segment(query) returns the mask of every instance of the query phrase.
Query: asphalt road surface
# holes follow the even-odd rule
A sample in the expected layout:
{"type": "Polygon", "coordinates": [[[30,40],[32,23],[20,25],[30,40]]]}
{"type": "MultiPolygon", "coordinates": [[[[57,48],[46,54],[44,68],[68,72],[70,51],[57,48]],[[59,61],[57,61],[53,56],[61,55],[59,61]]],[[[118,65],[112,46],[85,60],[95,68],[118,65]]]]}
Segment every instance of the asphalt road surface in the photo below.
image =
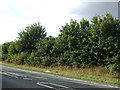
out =
{"type": "Polygon", "coordinates": [[[6,89],[15,90],[21,89],[24,90],[22,89],[28,90],[32,89],[43,90],[45,89],[50,90],[78,90],[82,89],[93,90],[108,90],[112,89],[111,90],[115,89],[116,90],[116,88],[119,89],[117,88],[119,87],[110,85],[99,83],[89,81],[74,79],[64,77],[50,74],[43,73],[31,71],[21,69],[5,66],[2,65],[2,71],[1,69],[0,74],[2,77],[2,87],[3,89],[1,90],[8,90],[6,89]]]}

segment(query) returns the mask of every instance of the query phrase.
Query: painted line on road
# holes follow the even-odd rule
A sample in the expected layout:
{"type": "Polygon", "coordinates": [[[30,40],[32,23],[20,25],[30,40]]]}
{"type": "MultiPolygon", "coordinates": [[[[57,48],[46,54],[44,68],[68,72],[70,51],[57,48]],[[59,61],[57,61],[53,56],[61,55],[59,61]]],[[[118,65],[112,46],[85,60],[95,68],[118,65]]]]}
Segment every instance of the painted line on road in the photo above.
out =
{"type": "Polygon", "coordinates": [[[49,84],[60,87],[65,88],[69,88],[69,87],[57,84],[53,83],[49,83],[49,84]]]}
{"type": "Polygon", "coordinates": [[[18,78],[17,76],[11,75],[7,73],[3,72],[1,73],[3,74],[11,77],[18,78]]]}
{"type": "Polygon", "coordinates": [[[50,83],[44,82],[40,82],[39,83],[44,84],[48,84],[50,83]]]}
{"type": "Polygon", "coordinates": [[[24,76],[16,73],[7,72],[7,73],[17,76],[23,77],[27,77],[28,76],[24,76]]]}
{"type": "Polygon", "coordinates": [[[42,84],[39,82],[38,82],[35,84],[42,86],[53,89],[54,89],[56,88],[46,85],[42,84]]]}
{"type": "Polygon", "coordinates": [[[43,79],[47,79],[49,78],[39,77],[34,77],[32,78],[43,79]]]}
{"type": "Polygon", "coordinates": [[[52,83],[42,82],[38,82],[41,84],[48,84],[60,87],[65,88],[71,88],[69,87],[58,84],[52,83]]]}
{"type": "Polygon", "coordinates": [[[118,88],[120,87],[109,85],[105,85],[103,86],[114,88],[118,88]]]}
{"type": "Polygon", "coordinates": [[[32,78],[22,78],[25,80],[32,80],[32,78]]]}
{"type": "Polygon", "coordinates": [[[96,82],[88,81],[77,79],[69,78],[65,77],[61,77],[61,79],[71,80],[72,81],[76,81],[80,83],[82,82],[82,84],[89,85],[95,85],[99,87],[102,86],[104,86],[104,88],[120,88],[119,86],[115,86],[107,84],[98,83],[96,82]],[[100,86],[100,84],[101,84],[101,85],[100,86]]]}

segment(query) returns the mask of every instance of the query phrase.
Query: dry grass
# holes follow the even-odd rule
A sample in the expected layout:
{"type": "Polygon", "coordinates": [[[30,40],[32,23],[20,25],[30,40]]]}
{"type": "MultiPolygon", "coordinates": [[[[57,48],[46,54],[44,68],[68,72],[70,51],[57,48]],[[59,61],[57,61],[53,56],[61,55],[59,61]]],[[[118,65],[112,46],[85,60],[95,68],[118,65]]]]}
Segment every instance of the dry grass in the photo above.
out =
{"type": "Polygon", "coordinates": [[[45,68],[52,71],[53,71],[53,70],[57,72],[62,72],[60,71],[65,72],[71,73],[82,74],[92,75],[99,76],[112,77],[113,77],[109,72],[108,74],[108,70],[104,67],[97,67],[83,68],[69,68],[58,66],[60,67],[51,67],[45,68]]]}

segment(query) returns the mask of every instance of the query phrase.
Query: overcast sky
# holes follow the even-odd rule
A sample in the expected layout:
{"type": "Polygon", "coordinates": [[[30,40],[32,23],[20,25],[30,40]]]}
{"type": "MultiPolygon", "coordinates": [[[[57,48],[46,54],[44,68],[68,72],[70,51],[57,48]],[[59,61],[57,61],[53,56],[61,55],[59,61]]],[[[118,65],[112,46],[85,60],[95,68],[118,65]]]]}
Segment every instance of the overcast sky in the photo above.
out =
{"type": "Polygon", "coordinates": [[[4,43],[5,42],[14,41],[18,35],[17,33],[21,31],[29,24],[36,23],[34,22],[39,22],[44,26],[45,26],[48,37],[50,35],[57,37],[59,33],[59,27],[67,22],[69,22],[71,18],[74,19],[79,20],[83,17],[86,19],[90,20],[93,16],[98,15],[105,15],[106,12],[108,12],[112,14],[113,16],[117,18],[118,16],[118,3],[116,3],[120,0],[90,0],[93,2],[91,2],[87,0],[0,0],[0,44],[4,43]],[[85,2],[80,2],[83,1],[85,2]],[[99,2],[94,2],[97,1],[99,2]]]}

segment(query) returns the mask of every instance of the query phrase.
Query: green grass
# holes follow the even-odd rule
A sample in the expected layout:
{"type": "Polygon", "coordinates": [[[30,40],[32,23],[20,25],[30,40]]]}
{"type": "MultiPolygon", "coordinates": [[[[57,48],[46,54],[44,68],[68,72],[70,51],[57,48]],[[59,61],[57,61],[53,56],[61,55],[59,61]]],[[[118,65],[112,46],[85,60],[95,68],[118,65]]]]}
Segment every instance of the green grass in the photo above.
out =
{"type": "MultiPolygon", "coordinates": [[[[24,69],[34,71],[48,73],[58,75],[67,77],[72,78],[80,79],[92,81],[100,82],[114,85],[118,85],[119,84],[118,80],[120,80],[120,79],[113,78],[108,76],[93,75],[91,74],[90,76],[90,73],[88,74],[84,72],[82,74],[81,70],[73,69],[66,68],[60,67],[51,67],[43,68],[35,67],[24,65],[18,65],[4,62],[0,62],[0,64],[12,67],[24,69]],[[48,70],[51,72],[46,72],[48,70]]],[[[90,71],[88,72],[92,71],[88,69],[85,71],[90,71]]],[[[100,70],[96,70],[98,74],[98,72],[100,70]]]]}

